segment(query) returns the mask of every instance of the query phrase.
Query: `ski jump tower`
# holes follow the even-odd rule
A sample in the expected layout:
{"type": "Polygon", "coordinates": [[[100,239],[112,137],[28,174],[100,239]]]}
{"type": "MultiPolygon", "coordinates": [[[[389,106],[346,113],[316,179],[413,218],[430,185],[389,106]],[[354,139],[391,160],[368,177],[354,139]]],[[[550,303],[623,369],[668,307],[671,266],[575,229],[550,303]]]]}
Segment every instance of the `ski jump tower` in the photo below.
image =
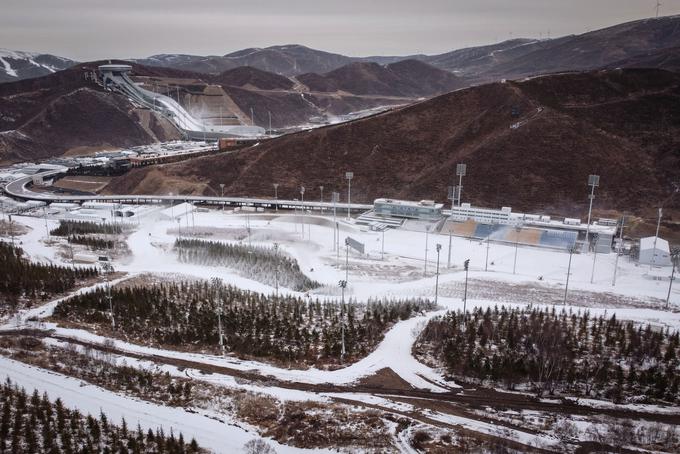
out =
{"type": "Polygon", "coordinates": [[[132,70],[132,66],[123,64],[107,64],[98,67],[100,78],[105,89],[119,92],[134,102],[161,114],[177,127],[187,139],[202,140],[217,140],[221,138],[257,138],[265,135],[265,129],[257,126],[237,125],[223,126],[209,125],[202,121],[191,116],[178,102],[167,96],[144,89],[131,80],[129,74],[132,70]]]}

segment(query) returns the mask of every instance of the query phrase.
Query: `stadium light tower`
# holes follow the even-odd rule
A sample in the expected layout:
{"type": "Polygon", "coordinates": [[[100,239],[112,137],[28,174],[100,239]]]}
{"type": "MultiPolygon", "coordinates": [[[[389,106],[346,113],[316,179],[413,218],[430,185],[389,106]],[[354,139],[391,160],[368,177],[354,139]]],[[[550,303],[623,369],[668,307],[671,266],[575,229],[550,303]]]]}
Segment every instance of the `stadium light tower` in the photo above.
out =
{"type": "Polygon", "coordinates": [[[345,177],[348,181],[348,190],[347,211],[347,219],[349,222],[350,218],[350,214],[351,194],[351,181],[354,177],[354,173],[349,171],[345,173],[345,177]]]}
{"type": "Polygon", "coordinates": [[[462,163],[458,163],[456,167],[456,174],[459,178],[459,183],[457,192],[458,198],[458,206],[462,205],[461,204],[462,184],[462,179],[466,174],[466,164],[462,163]]]}
{"type": "Polygon", "coordinates": [[[586,243],[589,251],[590,242],[589,237],[589,233],[591,220],[592,208],[594,196],[595,187],[599,186],[600,175],[591,174],[588,178],[588,184],[591,188],[591,192],[589,196],[589,207],[587,224],[586,239],[586,243]]]}

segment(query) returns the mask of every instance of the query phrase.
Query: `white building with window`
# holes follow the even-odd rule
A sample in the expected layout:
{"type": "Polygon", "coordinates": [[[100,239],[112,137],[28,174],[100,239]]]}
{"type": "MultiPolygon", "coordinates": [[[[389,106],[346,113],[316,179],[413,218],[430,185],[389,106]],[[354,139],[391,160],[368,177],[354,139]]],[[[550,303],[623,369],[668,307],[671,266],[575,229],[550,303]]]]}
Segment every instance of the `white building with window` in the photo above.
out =
{"type": "Polygon", "coordinates": [[[639,259],[638,260],[639,264],[645,265],[664,266],[670,266],[671,264],[670,250],[668,241],[657,237],[652,236],[640,239],[639,259]]]}

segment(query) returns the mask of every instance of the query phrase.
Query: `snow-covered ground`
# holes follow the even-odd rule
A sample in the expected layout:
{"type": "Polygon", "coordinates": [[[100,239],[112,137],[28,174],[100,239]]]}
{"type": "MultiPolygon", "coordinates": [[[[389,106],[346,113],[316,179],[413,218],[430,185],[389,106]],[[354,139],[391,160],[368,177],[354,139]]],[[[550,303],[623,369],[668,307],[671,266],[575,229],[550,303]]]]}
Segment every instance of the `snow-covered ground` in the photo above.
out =
{"type": "MultiPolygon", "coordinates": [[[[434,297],[437,261],[436,244],[442,244],[439,260],[439,310],[397,323],[373,352],[363,359],[345,368],[332,371],[313,369],[303,371],[277,367],[262,362],[241,360],[231,356],[223,357],[162,350],[116,341],[115,346],[123,352],[154,354],[260,373],[293,382],[319,384],[348,384],[388,367],[412,386],[441,393],[458,385],[444,379],[441,373],[415,360],[411,354],[412,343],[430,318],[450,310],[463,309],[463,303],[457,290],[465,279],[462,262],[470,258],[469,284],[482,281],[492,289],[499,288],[492,297],[468,298],[467,308],[509,304],[553,305],[556,299],[539,299],[527,291],[526,301],[503,300],[503,289],[510,285],[552,290],[557,296],[563,293],[569,259],[567,252],[519,246],[517,250],[517,267],[514,275],[515,246],[492,243],[487,251],[487,243],[452,237],[451,268],[447,268],[449,236],[404,230],[388,230],[384,234],[341,221],[340,245],[347,235],[365,244],[366,254],[362,256],[350,251],[347,271],[345,249],[334,251],[332,217],[306,216],[302,233],[301,217],[290,213],[247,214],[213,210],[180,216],[180,222],[161,219],[151,214],[141,220],[127,241],[131,255],[113,262],[115,270],[129,273],[128,277],[144,273],[169,274],[208,279],[217,276],[228,284],[259,292],[274,293],[274,288],[225,268],[181,263],[171,248],[180,228],[182,234],[209,230],[213,235],[203,237],[207,240],[272,245],[279,242],[281,250],[298,260],[301,270],[325,286],[311,293],[312,297],[339,299],[338,281],[347,277],[349,295],[359,300],[387,297],[434,297]],[[250,227],[250,237],[236,240],[245,234],[250,227]],[[426,238],[428,259],[425,263],[426,238]]],[[[597,254],[592,284],[593,254],[574,254],[568,288],[597,295],[609,294],[607,307],[588,307],[594,315],[615,313],[618,318],[680,330],[680,286],[675,286],[670,299],[670,312],[661,308],[668,290],[668,281],[651,280],[649,267],[641,267],[623,257],[619,258],[616,285],[612,285],[616,256],[612,254],[597,254]],[[626,298],[626,304],[616,307],[617,297],[626,298]]],[[[64,263],[54,246],[45,243],[45,219],[16,215],[15,221],[30,227],[30,232],[16,239],[33,259],[64,263]]],[[[46,373],[4,359],[20,384],[47,387],[55,392],[70,390],[67,377],[46,381],[46,373]]],[[[101,343],[107,339],[86,331],[62,328],[46,323],[60,335],[101,343]]],[[[21,314],[21,319],[48,317],[58,300],[21,314]]],[[[198,442],[212,447],[219,441],[206,432],[212,423],[194,428],[198,442]]],[[[195,378],[231,387],[238,386],[233,377],[217,374],[195,378]]],[[[130,422],[145,415],[145,403],[119,411],[130,422]]],[[[304,399],[306,393],[294,395],[286,390],[277,389],[271,393],[282,399],[304,399]]],[[[448,423],[466,426],[469,422],[432,414],[432,418],[448,423]]],[[[166,421],[146,419],[149,424],[173,424],[177,421],[169,417],[166,421]]],[[[248,438],[236,431],[233,439],[242,445],[248,438]]],[[[63,395],[66,402],[78,402],[77,393],[63,395]]],[[[520,433],[508,437],[527,442],[520,433]]],[[[475,430],[490,433],[491,428],[481,428],[478,423],[475,430]]],[[[57,221],[48,220],[48,228],[56,227],[57,221]]],[[[657,275],[671,271],[667,269],[652,271],[657,275]]],[[[285,293],[302,295],[289,289],[280,289],[285,293]]],[[[566,309],[584,310],[583,304],[566,309]]],[[[17,326],[14,320],[5,329],[17,326]]],[[[193,434],[182,428],[185,436],[193,434]]],[[[88,399],[83,408],[92,404],[88,399]]]]}

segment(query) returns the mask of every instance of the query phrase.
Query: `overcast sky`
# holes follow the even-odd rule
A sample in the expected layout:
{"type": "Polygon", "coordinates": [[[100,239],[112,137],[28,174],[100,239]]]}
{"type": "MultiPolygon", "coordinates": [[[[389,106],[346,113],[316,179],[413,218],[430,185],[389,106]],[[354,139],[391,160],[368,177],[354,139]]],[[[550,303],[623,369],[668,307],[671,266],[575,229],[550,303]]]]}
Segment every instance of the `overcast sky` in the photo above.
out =
{"type": "MultiPolygon", "coordinates": [[[[656,0],[332,0],[0,0],[0,48],[51,53],[82,61],[106,58],[138,58],[160,53],[187,53],[205,55],[221,55],[244,48],[294,43],[353,56],[439,53],[467,46],[492,43],[514,37],[551,37],[584,32],[631,20],[655,16],[656,0]]],[[[680,14],[680,0],[662,0],[661,15],[680,14]]]]}

